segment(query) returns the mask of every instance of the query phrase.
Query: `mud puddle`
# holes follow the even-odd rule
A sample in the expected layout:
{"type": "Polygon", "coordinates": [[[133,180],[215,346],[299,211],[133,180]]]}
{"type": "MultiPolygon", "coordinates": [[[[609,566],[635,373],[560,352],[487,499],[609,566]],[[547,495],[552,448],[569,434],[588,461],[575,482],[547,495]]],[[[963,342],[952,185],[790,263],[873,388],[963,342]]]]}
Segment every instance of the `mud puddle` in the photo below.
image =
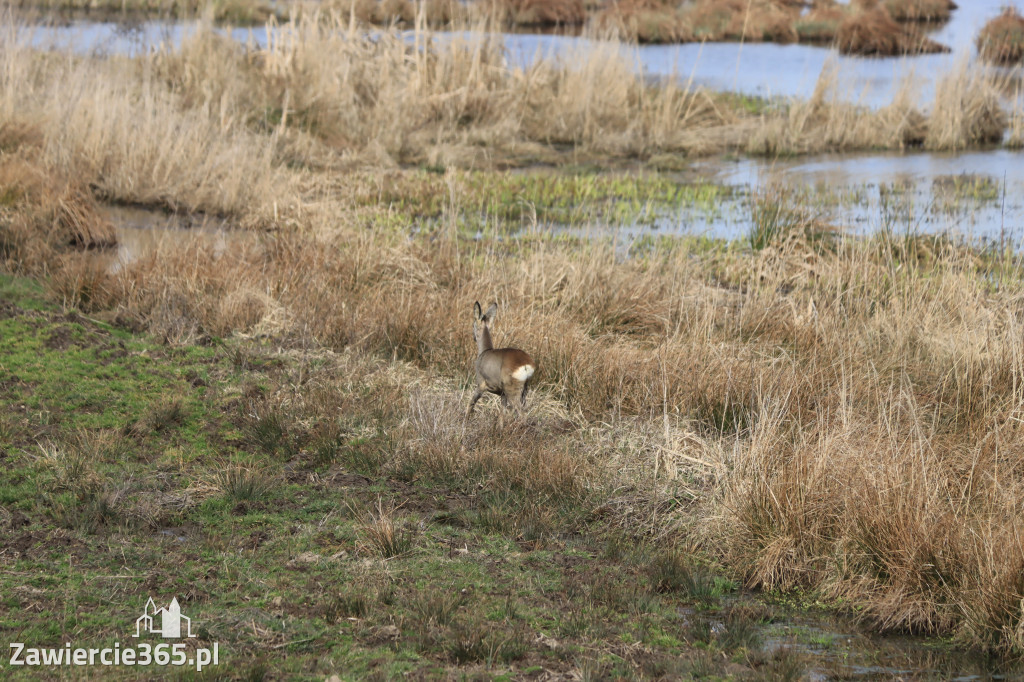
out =
{"type": "Polygon", "coordinates": [[[238,231],[229,231],[224,220],[200,214],[170,214],[149,208],[132,206],[105,206],[104,211],[115,226],[118,244],[116,249],[107,254],[109,271],[116,272],[126,265],[158,251],[161,246],[184,243],[188,241],[201,240],[211,246],[219,256],[240,238],[238,231]]]}

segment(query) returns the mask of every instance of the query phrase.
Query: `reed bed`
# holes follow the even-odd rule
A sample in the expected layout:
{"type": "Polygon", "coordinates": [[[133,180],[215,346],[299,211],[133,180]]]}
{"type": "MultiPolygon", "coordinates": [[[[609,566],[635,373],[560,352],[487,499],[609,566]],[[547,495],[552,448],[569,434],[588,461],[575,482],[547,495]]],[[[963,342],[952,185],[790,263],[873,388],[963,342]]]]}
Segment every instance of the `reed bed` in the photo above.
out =
{"type": "Polygon", "coordinates": [[[857,12],[847,14],[838,25],[835,36],[835,44],[841,53],[874,56],[886,56],[912,54],[923,54],[948,52],[949,48],[929,39],[914,28],[897,22],[881,4],[863,3],[867,5],[857,12]]]}
{"type": "Polygon", "coordinates": [[[957,5],[951,0],[885,0],[884,5],[892,18],[898,21],[925,22],[944,22],[949,20],[953,10],[957,9],[957,5]]]}
{"type": "Polygon", "coordinates": [[[177,345],[235,334],[271,338],[276,346],[347,351],[405,368],[441,395],[392,386],[387,409],[410,414],[392,429],[399,442],[392,465],[505,476],[548,500],[601,486],[637,491],[638,498],[607,518],[638,535],[700,548],[754,587],[810,589],[841,600],[881,629],[942,634],[1005,653],[1024,651],[1022,516],[1019,501],[1024,491],[1022,270],[1018,260],[957,245],[949,240],[887,233],[868,239],[840,239],[782,194],[761,197],[753,220],[775,224],[747,247],[710,248],[668,239],[627,260],[607,241],[468,239],[458,229],[467,186],[452,169],[441,182],[444,216],[413,238],[384,189],[409,173],[396,166],[534,158],[564,145],[580,155],[629,158],[664,150],[691,153],[754,146],[765,152],[927,144],[941,149],[980,142],[974,121],[992,116],[991,108],[945,111],[943,102],[987,98],[986,75],[951,77],[928,114],[919,112],[908,95],[876,113],[833,100],[827,73],[812,100],[753,117],[727,110],[715,95],[680,85],[648,86],[629,68],[619,45],[609,44],[581,63],[508,67],[496,43],[439,42],[428,50],[385,34],[370,42],[344,22],[329,30],[321,20],[285,29],[263,50],[242,47],[202,32],[181,47],[133,60],[41,56],[10,40],[0,45],[1,243],[5,269],[44,275],[52,296],[91,315],[103,315],[177,345]],[[469,309],[474,300],[499,300],[498,343],[526,348],[539,362],[536,422],[494,431],[483,451],[468,443],[460,409],[472,362],[469,309]],[[92,234],[97,199],[224,213],[238,226],[263,229],[223,250],[199,237],[170,242],[112,273],[71,235],[92,234]],[[549,436],[572,432],[572,448],[552,451],[549,436]],[[62,216],[67,238],[53,239],[54,216],[62,216]]]}
{"type": "Polygon", "coordinates": [[[35,53],[12,28],[0,49],[1,134],[36,140],[36,159],[47,169],[92,186],[100,198],[227,214],[271,215],[300,202],[284,167],[309,169],[426,165],[472,167],[599,160],[603,163],[739,151],[770,154],[905,148],[925,144],[932,149],[955,149],[998,141],[1008,125],[995,92],[1004,76],[964,65],[947,79],[931,111],[917,107],[909,78],[889,106],[875,112],[840,96],[841,73],[826,68],[810,101],[777,102],[750,110],[735,100],[676,79],[651,85],[635,70],[628,47],[607,39],[561,61],[540,59],[522,68],[508,64],[498,37],[439,39],[423,28],[406,38],[387,32],[368,39],[349,17],[320,17],[268,31],[267,48],[239,45],[201,26],[178,48],[168,47],[139,58],[85,59],[35,53]]]}
{"type": "Polygon", "coordinates": [[[1024,57],[1024,18],[1014,6],[1007,6],[1001,14],[991,20],[983,27],[976,40],[979,54],[982,58],[990,62],[1006,66],[1019,65],[1024,57]]]}
{"type": "Polygon", "coordinates": [[[106,17],[122,15],[185,19],[203,16],[216,21],[238,25],[259,25],[270,19],[284,20],[314,15],[324,10],[351,18],[363,25],[412,27],[418,23],[438,29],[459,29],[467,24],[488,23],[498,28],[614,29],[625,41],[645,43],[674,43],[700,41],[774,42],[784,44],[805,40],[822,43],[834,43],[851,53],[896,55],[940,50],[935,43],[922,39],[912,23],[946,21],[955,5],[949,0],[870,0],[841,5],[833,1],[808,3],[798,0],[700,0],[682,3],[669,0],[608,0],[588,2],[581,0],[477,0],[462,3],[455,0],[327,0],[323,3],[300,0],[274,4],[263,0],[188,0],[171,3],[141,0],[17,0],[12,6],[26,12],[54,12],[91,13],[106,17]],[[840,36],[839,29],[844,22],[849,24],[840,36]]]}

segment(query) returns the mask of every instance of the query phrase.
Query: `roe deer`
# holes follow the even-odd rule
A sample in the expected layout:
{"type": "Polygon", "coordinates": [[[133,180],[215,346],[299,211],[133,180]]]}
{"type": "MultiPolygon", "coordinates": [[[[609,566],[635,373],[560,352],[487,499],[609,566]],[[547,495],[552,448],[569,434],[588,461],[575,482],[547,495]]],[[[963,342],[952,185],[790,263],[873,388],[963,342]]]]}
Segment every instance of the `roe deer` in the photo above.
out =
{"type": "Polygon", "coordinates": [[[484,314],[479,303],[475,301],[473,332],[478,351],[478,357],[476,361],[476,390],[470,402],[467,412],[467,417],[473,412],[475,405],[486,391],[501,396],[505,406],[510,407],[509,399],[521,415],[525,405],[528,383],[535,371],[534,360],[525,352],[515,348],[494,349],[489,326],[493,321],[497,311],[497,304],[492,302],[484,314]]]}

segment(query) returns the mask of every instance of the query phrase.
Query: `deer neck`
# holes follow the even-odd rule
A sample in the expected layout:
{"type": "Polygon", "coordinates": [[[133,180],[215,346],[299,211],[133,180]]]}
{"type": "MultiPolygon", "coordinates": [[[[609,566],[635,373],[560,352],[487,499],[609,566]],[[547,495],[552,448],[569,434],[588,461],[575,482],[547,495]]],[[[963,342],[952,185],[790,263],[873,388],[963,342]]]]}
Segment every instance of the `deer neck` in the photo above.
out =
{"type": "Polygon", "coordinates": [[[490,332],[488,326],[483,326],[477,340],[478,344],[478,354],[481,354],[488,350],[492,350],[493,346],[490,332]]]}

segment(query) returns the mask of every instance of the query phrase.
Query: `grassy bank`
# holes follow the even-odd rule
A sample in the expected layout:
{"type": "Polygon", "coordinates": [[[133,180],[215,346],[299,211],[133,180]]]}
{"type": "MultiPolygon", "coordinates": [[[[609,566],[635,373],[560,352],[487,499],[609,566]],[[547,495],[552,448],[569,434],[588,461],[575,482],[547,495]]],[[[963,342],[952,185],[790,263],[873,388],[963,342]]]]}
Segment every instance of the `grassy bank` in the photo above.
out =
{"type": "MultiPolygon", "coordinates": [[[[202,345],[167,345],[96,318],[51,306],[43,289],[29,279],[0,278],[0,341],[4,407],[0,513],[4,639],[37,647],[134,645],[129,636],[147,598],[178,598],[195,627],[189,650],[218,643],[221,663],[199,676],[180,668],[123,668],[109,671],[116,679],[326,679],[385,679],[405,673],[420,676],[568,673],[645,677],[744,673],[791,674],[802,669],[798,654],[762,652],[757,627],[776,618],[774,610],[753,602],[722,602],[737,586],[687,555],[633,542],[619,505],[650,507],[645,495],[605,490],[590,458],[633,460],[614,445],[632,429],[604,434],[602,453],[582,454],[577,446],[591,429],[548,400],[542,417],[528,425],[497,426],[492,416],[443,433],[463,405],[450,378],[353,350],[338,354],[256,341],[209,339],[202,345]],[[451,437],[464,438],[473,455],[447,451],[451,437]],[[712,624],[725,622],[730,633],[712,632],[712,624]]],[[[8,680],[47,677],[59,670],[12,667],[6,654],[0,668],[8,680]]]]}
{"type": "MultiPolygon", "coordinates": [[[[680,608],[716,603],[729,578],[752,588],[817,595],[880,630],[934,634],[1010,656],[1024,648],[1021,524],[1021,264],[1013,254],[966,248],[944,238],[915,236],[892,224],[871,239],[843,238],[795,196],[770,191],[753,198],[748,240],[648,239],[622,250],[608,240],[509,234],[546,217],[638,215],[645,205],[714,203],[714,190],[650,174],[431,172],[454,160],[483,167],[541,158],[565,162],[679,153],[679,139],[707,146],[733,126],[812,147],[871,123],[876,140],[901,104],[875,113],[831,104],[826,96],[749,115],[709,92],[643,85],[613,50],[575,70],[546,63],[511,71],[491,47],[450,44],[422,53],[386,36],[372,43],[307,26],[256,52],[203,33],[181,49],[134,60],[41,56],[8,41],[0,49],[0,253],[5,271],[41,284],[5,279],[4,330],[5,442],[0,521],[22,538],[4,554],[19,631],[50,642],[86,626],[78,620],[103,598],[118,605],[97,627],[111,639],[143,593],[185,591],[196,616],[235,633],[240,659],[256,669],[286,652],[295,672],[323,672],[354,664],[429,672],[532,665],[569,671],[599,665],[652,677],[694,669],[644,669],[646,660],[745,675],[789,665],[748,642],[708,644],[703,622],[670,623],[680,608]],[[497,418],[496,405],[465,421],[472,354],[469,313],[473,300],[498,300],[497,343],[524,347],[539,363],[528,419],[497,418]],[[176,239],[113,271],[101,246],[114,235],[100,200],[220,213],[239,230],[227,249],[200,235],[176,239]],[[86,592],[114,575],[142,576],[145,580],[86,592]],[[66,553],[68,570],[59,581],[42,569],[66,553]]],[[[995,113],[982,105],[978,117],[937,104],[923,123],[926,140],[955,149],[995,113]]],[[[990,93],[991,82],[964,67],[939,93],[990,93]]]]}
{"type": "MultiPolygon", "coordinates": [[[[246,459],[261,451],[308,485],[305,462],[358,444],[345,471],[442,484],[463,493],[494,486],[501,521],[512,538],[544,539],[593,522],[592,532],[620,529],[632,543],[650,541],[717,564],[747,585],[772,590],[806,589],[852,607],[876,628],[954,636],[964,643],[1009,652],[1018,650],[1020,550],[1017,545],[1020,480],[1016,420],[1020,404],[1016,304],[1021,291],[1020,263],[1001,254],[974,252],[940,238],[900,237],[897,231],[867,240],[842,240],[784,195],[765,195],[755,201],[748,244],[666,239],[636,243],[625,262],[609,242],[525,237],[509,242],[500,230],[474,240],[457,207],[474,203],[457,173],[440,185],[449,201],[439,220],[410,240],[406,218],[396,217],[396,183],[385,206],[343,202],[326,187],[275,232],[235,240],[225,252],[203,237],[169,242],[111,274],[101,253],[41,240],[54,214],[24,194],[8,210],[39,230],[33,240],[6,240],[7,267],[45,273],[49,298],[126,329],[145,330],[168,345],[162,353],[217,354],[224,338],[262,339],[301,358],[327,351],[353,358],[334,373],[303,359],[288,377],[223,391],[204,413],[190,405],[187,386],[170,416],[149,415],[139,406],[80,425],[123,434],[64,434],[62,438],[117,438],[117,458],[142,456],[130,436],[137,421],[146,434],[186,418],[202,441],[164,445],[144,460],[183,457],[201,469],[215,453],[213,477],[237,464],[243,487],[260,489],[266,459],[246,459]],[[500,300],[499,342],[528,348],[541,364],[537,395],[527,422],[499,421],[493,411],[466,423],[463,414],[472,355],[463,311],[473,299],[500,300]],[[231,424],[205,425],[224,404],[231,424]]],[[[60,519],[86,513],[86,532],[125,502],[109,523],[139,523],[133,514],[151,514],[155,529],[193,519],[130,506],[131,495],[97,483],[87,491],[69,490],[51,482],[55,512],[30,487],[16,488],[4,504],[60,519]]],[[[12,398],[29,410],[10,426],[17,482],[38,458],[61,458],[48,428],[55,406],[23,402],[40,394],[34,380],[12,398]]],[[[23,352],[27,364],[47,342],[66,346],[68,334],[49,328],[23,352]]],[[[232,343],[225,352],[235,369],[267,365],[232,343]]],[[[190,472],[176,487],[235,486],[190,472]]],[[[366,175],[364,193],[396,178],[396,174],[366,175]]],[[[30,332],[19,327],[4,337],[18,340],[30,332]]],[[[208,385],[198,367],[182,369],[208,385]]],[[[107,456],[88,450],[75,461],[107,456]]],[[[83,387],[84,406],[98,402],[83,387]]],[[[119,376],[102,369],[103,382],[119,376]]]]}
{"type": "MultiPolygon", "coordinates": [[[[147,599],[178,599],[194,627],[188,650],[219,645],[220,664],[198,675],[180,667],[107,669],[108,679],[388,679],[398,676],[527,679],[553,674],[606,679],[722,678],[796,680],[810,669],[840,676],[850,666],[879,663],[879,647],[788,626],[792,599],[751,599],[689,532],[700,497],[713,491],[711,478],[651,476],[661,424],[621,417],[603,425],[570,412],[547,391],[534,402],[528,422],[499,421],[493,404],[476,420],[463,422],[462,380],[352,347],[341,352],[243,336],[173,344],[130,329],[131,323],[115,311],[86,314],[51,304],[52,293],[36,280],[0,276],[0,349],[3,353],[0,494],[0,585],[7,614],[0,623],[3,638],[36,647],[136,645],[129,637],[147,599]],[[805,653],[809,647],[837,654],[818,661],[805,653]]],[[[899,665],[962,672],[963,662],[926,650],[901,654],[899,665]]],[[[59,670],[11,667],[6,656],[0,664],[7,679],[49,678],[59,670]]]]}

